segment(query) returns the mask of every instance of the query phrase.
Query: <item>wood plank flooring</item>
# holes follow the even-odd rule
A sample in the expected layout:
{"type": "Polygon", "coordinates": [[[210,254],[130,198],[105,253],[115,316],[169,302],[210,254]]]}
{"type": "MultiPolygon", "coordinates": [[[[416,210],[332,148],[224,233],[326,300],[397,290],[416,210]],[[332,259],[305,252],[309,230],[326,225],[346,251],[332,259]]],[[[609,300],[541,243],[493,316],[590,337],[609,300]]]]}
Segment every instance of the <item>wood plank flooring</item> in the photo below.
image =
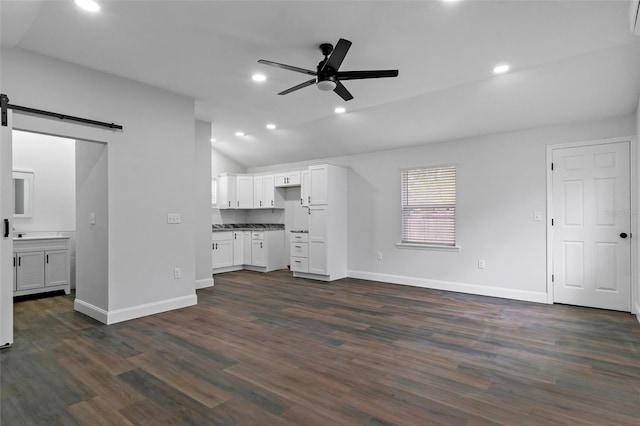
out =
{"type": "Polygon", "coordinates": [[[106,327],[73,310],[73,294],[15,303],[15,346],[0,352],[0,424],[5,425],[423,425],[439,424],[454,425],[640,425],[640,325],[632,314],[558,305],[545,305],[348,279],[327,283],[292,278],[286,270],[266,274],[240,271],[216,276],[216,287],[198,291],[199,305],[106,327]]]}

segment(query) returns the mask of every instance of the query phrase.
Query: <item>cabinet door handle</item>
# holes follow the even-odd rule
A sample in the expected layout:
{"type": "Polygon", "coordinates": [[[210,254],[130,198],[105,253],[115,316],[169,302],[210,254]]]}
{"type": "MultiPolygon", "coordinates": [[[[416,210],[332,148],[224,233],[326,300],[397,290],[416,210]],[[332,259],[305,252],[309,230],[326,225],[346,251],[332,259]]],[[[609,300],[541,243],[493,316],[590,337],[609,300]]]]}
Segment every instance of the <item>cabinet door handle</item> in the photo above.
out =
{"type": "Polygon", "coordinates": [[[237,207],[239,207],[239,201],[237,201],[237,207]]]}
{"type": "Polygon", "coordinates": [[[9,219],[4,219],[4,238],[8,238],[9,236],[9,227],[10,229],[9,223],[9,219]]]}
{"type": "Polygon", "coordinates": [[[259,205],[262,206],[262,202],[260,199],[259,205]]]}
{"type": "Polygon", "coordinates": [[[301,198],[300,201],[301,201],[301,205],[303,205],[303,198],[301,198]]]}
{"type": "Polygon", "coordinates": [[[14,256],[13,261],[13,266],[15,269],[16,265],[16,259],[14,256]]]}
{"type": "Polygon", "coordinates": [[[271,206],[274,206],[274,200],[271,200],[271,206]]]}
{"type": "Polygon", "coordinates": [[[228,201],[228,205],[230,208],[231,203],[232,202],[228,201]]]}
{"type": "Polygon", "coordinates": [[[212,250],[216,249],[215,248],[215,243],[212,243],[212,250]]]}
{"type": "Polygon", "coordinates": [[[295,263],[301,263],[301,261],[299,260],[295,260],[295,263]]]}
{"type": "Polygon", "coordinates": [[[309,205],[311,202],[311,198],[309,194],[308,199],[309,205]]]}
{"type": "Polygon", "coordinates": [[[21,266],[21,258],[19,255],[18,260],[18,266],[21,266]]]}
{"type": "Polygon", "coordinates": [[[46,258],[46,262],[48,265],[49,261],[49,256],[47,253],[46,258]]]}
{"type": "Polygon", "coordinates": [[[263,248],[263,244],[264,243],[260,242],[260,248],[263,248]]]}

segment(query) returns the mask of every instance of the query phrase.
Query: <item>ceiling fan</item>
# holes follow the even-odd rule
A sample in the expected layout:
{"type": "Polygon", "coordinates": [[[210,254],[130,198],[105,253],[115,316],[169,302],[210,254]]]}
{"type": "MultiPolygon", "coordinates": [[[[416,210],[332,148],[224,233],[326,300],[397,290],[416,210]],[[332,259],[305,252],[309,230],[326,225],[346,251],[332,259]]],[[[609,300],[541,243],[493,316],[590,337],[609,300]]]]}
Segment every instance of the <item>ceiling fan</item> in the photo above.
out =
{"type": "Polygon", "coordinates": [[[278,93],[278,95],[285,95],[314,84],[322,91],[328,91],[332,90],[346,101],[353,99],[352,95],[341,82],[341,80],[368,79],[373,78],[398,77],[398,70],[376,70],[354,71],[338,71],[347,53],[352,44],[350,41],[340,38],[335,47],[328,43],[324,43],[319,46],[325,58],[317,65],[317,71],[310,70],[262,59],[258,60],[259,63],[284,69],[301,73],[316,76],[314,78],[278,93]]]}

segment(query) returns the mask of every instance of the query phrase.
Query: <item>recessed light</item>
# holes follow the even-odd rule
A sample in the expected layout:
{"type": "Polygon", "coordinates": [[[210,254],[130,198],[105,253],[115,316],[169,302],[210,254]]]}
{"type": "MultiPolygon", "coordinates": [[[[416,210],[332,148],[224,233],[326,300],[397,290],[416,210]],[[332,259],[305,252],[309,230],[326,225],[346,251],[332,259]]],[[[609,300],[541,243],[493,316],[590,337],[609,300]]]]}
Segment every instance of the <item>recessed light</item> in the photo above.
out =
{"type": "Polygon", "coordinates": [[[101,9],[100,8],[99,4],[92,0],[75,0],[75,4],[79,7],[87,11],[92,12],[97,12],[101,9]]]}
{"type": "Polygon", "coordinates": [[[239,131],[235,133],[236,136],[241,137],[245,136],[245,133],[241,131],[239,131]]]}
{"type": "Polygon", "coordinates": [[[342,114],[342,113],[346,112],[346,109],[343,107],[336,107],[334,110],[334,112],[338,114],[342,114]]]}
{"type": "Polygon", "coordinates": [[[271,123],[270,123],[266,125],[266,128],[270,130],[272,130],[276,129],[276,125],[271,123]]]}
{"type": "Polygon", "coordinates": [[[212,142],[216,142],[216,139],[215,138],[211,138],[210,141],[210,142],[214,143],[212,142]]]}
{"type": "Polygon", "coordinates": [[[502,64],[495,67],[494,66],[493,72],[496,74],[502,74],[508,72],[510,68],[510,66],[506,64],[502,64]]]}
{"type": "Polygon", "coordinates": [[[252,80],[256,82],[263,82],[266,80],[266,76],[262,74],[256,74],[252,75],[252,80]]]}

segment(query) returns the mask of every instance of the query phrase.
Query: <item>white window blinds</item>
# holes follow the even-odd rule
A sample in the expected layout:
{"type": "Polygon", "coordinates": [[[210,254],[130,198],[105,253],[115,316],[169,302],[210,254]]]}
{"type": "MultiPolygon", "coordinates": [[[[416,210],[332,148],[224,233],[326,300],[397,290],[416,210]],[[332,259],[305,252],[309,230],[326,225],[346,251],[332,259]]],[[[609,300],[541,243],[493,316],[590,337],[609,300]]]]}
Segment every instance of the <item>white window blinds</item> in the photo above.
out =
{"type": "Polygon", "coordinates": [[[401,172],[402,220],[402,243],[417,243],[455,246],[455,217],[456,195],[456,166],[451,166],[406,170],[401,172]]]}

